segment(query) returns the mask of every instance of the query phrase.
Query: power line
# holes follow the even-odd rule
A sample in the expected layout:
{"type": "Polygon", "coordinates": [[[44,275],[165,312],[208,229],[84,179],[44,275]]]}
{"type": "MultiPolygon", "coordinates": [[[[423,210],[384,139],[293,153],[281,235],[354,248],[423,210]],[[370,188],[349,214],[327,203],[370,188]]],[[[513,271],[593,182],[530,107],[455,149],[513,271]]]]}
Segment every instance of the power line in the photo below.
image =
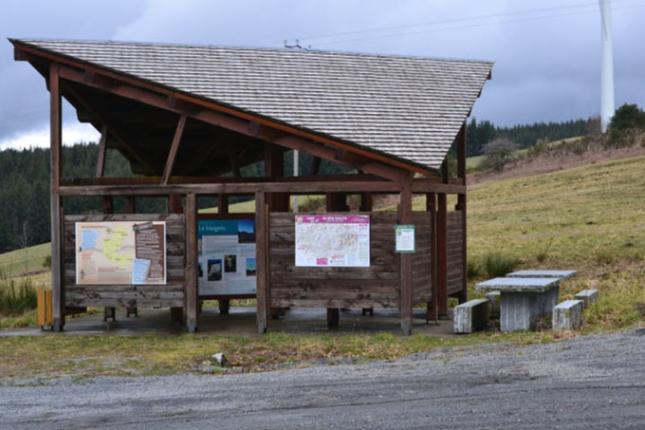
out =
{"type": "MultiPolygon", "coordinates": [[[[576,15],[575,9],[596,8],[598,3],[594,1],[564,6],[534,9],[521,11],[450,19],[430,21],[413,24],[371,28],[358,30],[330,33],[301,37],[298,39],[308,41],[319,40],[318,45],[330,45],[340,43],[358,41],[373,38],[379,38],[440,31],[447,29],[478,27],[498,23],[497,21],[493,22],[477,22],[497,18],[510,18],[534,15],[557,11],[572,11],[567,13],[546,15],[534,17],[530,17],[528,20],[549,18],[572,15],[576,15]],[[415,28],[444,26],[447,24],[466,23],[471,22],[474,23],[466,26],[454,26],[428,29],[416,31],[392,32],[385,34],[361,37],[359,38],[342,38],[342,36],[346,36],[375,33],[393,30],[406,30],[415,28]]],[[[633,2],[639,0],[614,0],[615,2],[626,3],[633,2]]],[[[524,20],[518,19],[513,20],[506,20],[501,22],[521,22],[524,20]]],[[[643,6],[642,1],[641,4],[635,6],[643,6]]]]}

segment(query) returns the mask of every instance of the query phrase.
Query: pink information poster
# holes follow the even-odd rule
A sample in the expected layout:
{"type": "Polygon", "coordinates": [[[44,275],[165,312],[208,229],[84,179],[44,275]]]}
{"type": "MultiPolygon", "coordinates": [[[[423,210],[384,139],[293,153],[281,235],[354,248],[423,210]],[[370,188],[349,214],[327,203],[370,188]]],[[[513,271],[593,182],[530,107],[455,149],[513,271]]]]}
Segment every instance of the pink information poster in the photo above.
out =
{"type": "Polygon", "coordinates": [[[306,214],[295,215],[295,263],[297,267],[370,267],[370,215],[306,214]]]}

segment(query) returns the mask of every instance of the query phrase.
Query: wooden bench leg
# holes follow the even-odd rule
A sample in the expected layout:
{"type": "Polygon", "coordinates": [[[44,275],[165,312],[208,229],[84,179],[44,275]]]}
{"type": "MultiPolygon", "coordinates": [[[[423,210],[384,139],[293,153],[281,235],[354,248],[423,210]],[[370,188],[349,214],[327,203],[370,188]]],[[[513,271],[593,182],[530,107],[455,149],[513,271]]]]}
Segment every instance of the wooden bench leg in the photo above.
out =
{"type": "Polygon", "coordinates": [[[224,300],[218,300],[219,311],[221,315],[228,315],[230,311],[230,300],[226,299],[222,299],[224,300]]]}
{"type": "Polygon", "coordinates": [[[108,320],[111,320],[112,322],[116,322],[116,315],[115,308],[113,307],[105,307],[104,310],[104,322],[108,322],[108,320]]]}
{"type": "Polygon", "coordinates": [[[183,308],[181,307],[171,307],[170,310],[171,321],[172,323],[176,323],[183,324],[183,308]]]}
{"type": "Polygon", "coordinates": [[[136,307],[127,307],[126,310],[126,317],[129,318],[132,314],[134,317],[138,317],[138,308],[136,307]]]}
{"type": "Polygon", "coordinates": [[[365,316],[369,314],[369,316],[373,316],[374,314],[373,308],[362,308],[362,315],[365,316]]]}
{"type": "Polygon", "coordinates": [[[338,328],[339,324],[340,314],[340,312],[338,308],[327,308],[327,324],[329,329],[333,329],[338,328]]]}

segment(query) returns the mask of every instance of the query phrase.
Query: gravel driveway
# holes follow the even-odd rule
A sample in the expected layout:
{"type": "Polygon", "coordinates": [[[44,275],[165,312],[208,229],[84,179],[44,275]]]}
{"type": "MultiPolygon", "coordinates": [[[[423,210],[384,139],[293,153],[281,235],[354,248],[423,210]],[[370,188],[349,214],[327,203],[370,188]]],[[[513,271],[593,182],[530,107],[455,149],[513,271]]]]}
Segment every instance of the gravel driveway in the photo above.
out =
{"type": "Polygon", "coordinates": [[[516,348],[500,345],[448,350],[413,356],[390,363],[379,362],[359,365],[323,366],[264,373],[213,377],[192,375],[166,377],[100,378],[79,382],[64,380],[42,385],[19,381],[0,383],[0,428],[117,428],[121,429],[156,428],[225,429],[376,428],[580,428],[645,428],[645,328],[620,333],[591,336],[550,344],[516,348]]]}

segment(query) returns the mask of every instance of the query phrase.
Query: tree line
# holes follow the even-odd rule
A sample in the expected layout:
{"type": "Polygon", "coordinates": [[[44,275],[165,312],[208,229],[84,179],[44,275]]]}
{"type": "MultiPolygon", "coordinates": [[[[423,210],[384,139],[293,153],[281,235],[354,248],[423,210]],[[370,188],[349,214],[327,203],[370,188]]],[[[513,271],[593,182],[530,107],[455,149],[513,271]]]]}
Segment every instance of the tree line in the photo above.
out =
{"type": "MultiPolygon", "coordinates": [[[[50,241],[50,152],[48,148],[32,148],[21,150],[0,150],[0,220],[0,253],[50,241]]],[[[83,144],[64,146],[62,155],[64,178],[95,177],[98,144],[83,144]]],[[[107,153],[105,175],[113,177],[133,177],[129,162],[118,151],[109,149],[107,153]]],[[[97,197],[86,197],[82,198],[65,198],[63,204],[66,213],[98,213],[102,210],[101,199],[97,197]]],[[[166,211],[166,200],[158,198],[137,198],[137,212],[150,213],[166,211]]],[[[264,176],[263,163],[255,163],[241,168],[241,175],[247,177],[264,176]]],[[[310,175],[314,163],[311,155],[300,153],[300,175],[310,175]]],[[[332,163],[322,162],[319,170],[320,174],[332,174],[341,172],[342,168],[332,163]]],[[[293,171],[293,154],[289,151],[285,156],[285,176],[291,176],[293,171]]],[[[125,198],[114,198],[114,209],[117,213],[123,211],[125,204],[125,198]]],[[[200,203],[201,208],[214,206],[214,200],[205,198],[200,203]]],[[[228,200],[231,204],[246,198],[241,196],[233,196],[228,200]]]]}
{"type": "MultiPolygon", "coordinates": [[[[42,148],[33,148],[21,150],[0,150],[0,215],[0,252],[3,252],[50,241],[50,150],[42,148]]],[[[98,144],[80,144],[63,148],[63,171],[66,177],[91,177],[95,175],[98,144]]],[[[109,150],[107,156],[107,174],[111,176],[131,176],[129,162],[117,151],[109,150]]],[[[97,198],[75,199],[71,198],[64,201],[65,210],[75,213],[99,210],[101,201],[97,198]]]]}
{"type": "Polygon", "coordinates": [[[539,140],[554,141],[579,136],[596,134],[600,132],[599,118],[580,119],[561,122],[541,122],[525,125],[518,125],[510,127],[495,126],[491,121],[479,121],[474,117],[468,124],[466,136],[467,148],[467,156],[482,155],[486,145],[496,139],[505,139],[513,142],[520,148],[527,148],[536,144],[539,140]]]}

